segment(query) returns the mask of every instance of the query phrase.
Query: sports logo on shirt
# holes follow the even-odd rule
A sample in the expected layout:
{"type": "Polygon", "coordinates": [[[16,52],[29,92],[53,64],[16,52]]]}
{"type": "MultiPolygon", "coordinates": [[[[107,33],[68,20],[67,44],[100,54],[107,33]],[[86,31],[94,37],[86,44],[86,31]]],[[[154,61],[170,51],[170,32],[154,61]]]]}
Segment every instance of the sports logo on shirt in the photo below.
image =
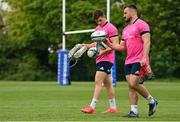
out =
{"type": "Polygon", "coordinates": [[[104,67],[101,67],[100,70],[104,70],[104,67]]]}
{"type": "Polygon", "coordinates": [[[136,71],[135,74],[138,75],[141,73],[138,71],[136,71]]]}

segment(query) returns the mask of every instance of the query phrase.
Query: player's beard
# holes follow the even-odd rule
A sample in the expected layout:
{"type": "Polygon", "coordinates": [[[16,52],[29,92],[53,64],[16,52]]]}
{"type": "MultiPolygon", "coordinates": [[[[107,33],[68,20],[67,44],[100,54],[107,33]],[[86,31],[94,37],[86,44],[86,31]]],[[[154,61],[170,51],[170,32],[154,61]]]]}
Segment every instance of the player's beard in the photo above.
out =
{"type": "Polygon", "coordinates": [[[126,23],[130,23],[131,19],[131,17],[126,17],[124,18],[126,22],[126,23]]]}
{"type": "Polygon", "coordinates": [[[128,19],[125,19],[126,23],[128,23],[132,20],[130,18],[126,18],[128,19]]]}

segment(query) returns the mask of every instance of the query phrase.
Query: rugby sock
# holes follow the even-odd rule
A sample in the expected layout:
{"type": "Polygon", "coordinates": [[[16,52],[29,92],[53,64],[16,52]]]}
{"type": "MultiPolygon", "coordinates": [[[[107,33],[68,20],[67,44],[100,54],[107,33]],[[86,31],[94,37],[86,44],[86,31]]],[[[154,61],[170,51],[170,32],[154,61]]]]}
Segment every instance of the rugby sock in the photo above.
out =
{"type": "Polygon", "coordinates": [[[150,95],[146,98],[148,100],[150,104],[153,104],[155,102],[154,98],[150,95]]]}
{"type": "Polygon", "coordinates": [[[94,110],[96,106],[96,105],[98,101],[99,100],[97,100],[93,98],[90,105],[94,110]]]}
{"type": "Polygon", "coordinates": [[[138,114],[138,106],[136,105],[131,105],[131,111],[132,111],[136,114],[138,114]]]}
{"type": "Polygon", "coordinates": [[[110,108],[116,109],[116,102],[114,97],[113,99],[109,99],[109,102],[110,108]]]}

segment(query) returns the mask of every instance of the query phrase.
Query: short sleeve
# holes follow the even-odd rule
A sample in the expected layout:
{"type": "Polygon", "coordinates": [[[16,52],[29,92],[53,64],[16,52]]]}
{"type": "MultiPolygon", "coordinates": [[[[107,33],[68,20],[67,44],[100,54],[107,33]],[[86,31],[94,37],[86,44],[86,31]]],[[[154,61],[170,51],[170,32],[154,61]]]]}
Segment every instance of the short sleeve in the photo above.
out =
{"type": "Polygon", "coordinates": [[[150,33],[150,29],[149,26],[146,22],[142,21],[141,21],[138,23],[138,27],[140,35],[142,35],[146,33],[150,33]]]}
{"type": "Polygon", "coordinates": [[[118,36],[118,31],[116,27],[115,26],[111,24],[110,26],[109,24],[108,31],[108,37],[111,38],[117,36],[118,36]]]}

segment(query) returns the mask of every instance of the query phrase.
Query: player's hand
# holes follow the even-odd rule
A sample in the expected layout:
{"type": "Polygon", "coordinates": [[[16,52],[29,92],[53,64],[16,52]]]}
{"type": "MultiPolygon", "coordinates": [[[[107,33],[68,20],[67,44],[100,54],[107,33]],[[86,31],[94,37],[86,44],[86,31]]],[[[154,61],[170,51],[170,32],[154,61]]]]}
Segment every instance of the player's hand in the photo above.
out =
{"type": "Polygon", "coordinates": [[[113,49],[113,44],[109,38],[106,38],[106,43],[109,47],[113,49]]]}
{"type": "Polygon", "coordinates": [[[90,44],[81,44],[83,46],[87,46],[85,47],[90,48],[90,44]]]}
{"type": "Polygon", "coordinates": [[[142,58],[142,60],[140,62],[141,66],[147,65],[146,64],[146,58],[142,58]]]}
{"type": "Polygon", "coordinates": [[[88,48],[95,47],[95,43],[85,44],[84,43],[80,45],[85,46],[88,48]]]}

